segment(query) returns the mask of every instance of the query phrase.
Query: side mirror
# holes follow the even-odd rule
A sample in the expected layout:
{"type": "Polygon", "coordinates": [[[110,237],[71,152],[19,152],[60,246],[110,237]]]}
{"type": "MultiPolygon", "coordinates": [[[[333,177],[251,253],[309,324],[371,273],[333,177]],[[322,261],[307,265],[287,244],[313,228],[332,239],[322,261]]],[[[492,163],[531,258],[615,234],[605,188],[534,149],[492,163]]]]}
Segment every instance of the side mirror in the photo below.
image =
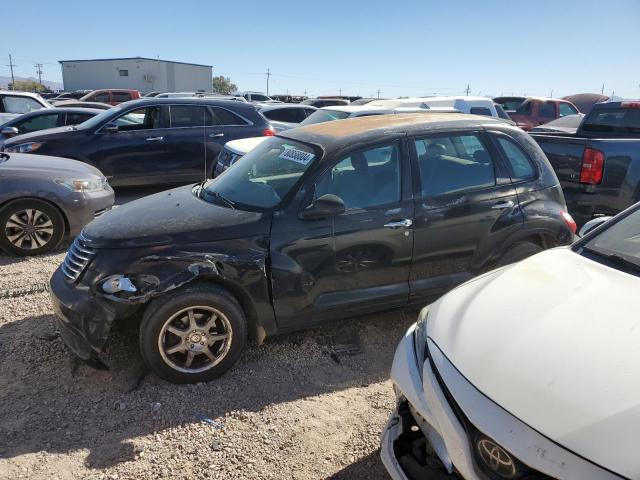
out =
{"type": "Polygon", "coordinates": [[[2,135],[7,138],[10,138],[19,134],[19,130],[15,127],[4,127],[1,132],[2,135]]]}
{"type": "Polygon", "coordinates": [[[113,134],[118,132],[118,126],[114,123],[109,123],[105,125],[104,130],[105,132],[113,134]]]}
{"type": "Polygon", "coordinates": [[[300,214],[300,218],[308,220],[314,220],[339,215],[345,212],[345,206],[343,200],[338,196],[331,194],[325,194],[316,199],[314,203],[305,208],[300,214]]]}
{"type": "Polygon", "coordinates": [[[584,224],[580,229],[578,233],[578,237],[583,237],[588,233],[601,225],[605,223],[613,217],[609,216],[601,216],[603,217],[598,217],[591,220],[584,224]]]}

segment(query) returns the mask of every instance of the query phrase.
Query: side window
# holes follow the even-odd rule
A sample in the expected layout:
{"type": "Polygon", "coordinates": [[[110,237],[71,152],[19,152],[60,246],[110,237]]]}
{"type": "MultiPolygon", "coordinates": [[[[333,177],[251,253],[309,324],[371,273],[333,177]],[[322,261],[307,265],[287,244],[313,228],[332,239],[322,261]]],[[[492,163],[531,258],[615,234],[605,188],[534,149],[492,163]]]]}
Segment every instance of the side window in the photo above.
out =
{"type": "Polygon", "coordinates": [[[214,119],[213,125],[245,125],[248,123],[239,116],[229,110],[223,108],[217,107],[212,107],[214,119]]]}
{"type": "Polygon", "coordinates": [[[125,102],[131,100],[131,94],[127,92],[113,92],[112,95],[112,101],[120,103],[125,102]]]}
{"type": "Polygon", "coordinates": [[[539,117],[546,118],[555,118],[556,114],[555,108],[555,104],[551,102],[541,102],[539,105],[539,109],[538,111],[539,117]]]}
{"type": "Polygon", "coordinates": [[[317,110],[314,109],[305,109],[305,114],[306,116],[310,116],[312,114],[317,110]]]}
{"type": "Polygon", "coordinates": [[[125,131],[144,130],[161,128],[161,107],[147,107],[130,111],[116,119],[115,122],[118,127],[119,131],[125,131]]]}
{"type": "Polygon", "coordinates": [[[15,125],[18,129],[20,133],[25,133],[37,131],[50,128],[56,128],[58,120],[58,113],[52,113],[54,114],[42,115],[34,117],[15,125]]]}
{"type": "Polygon", "coordinates": [[[68,113],[66,117],[66,125],[77,125],[93,117],[94,116],[90,114],[74,113],[68,113]]]}
{"type": "Polygon", "coordinates": [[[171,128],[201,127],[212,125],[212,117],[210,111],[204,107],[198,106],[170,105],[170,124],[171,128]]]}
{"type": "Polygon", "coordinates": [[[472,107],[470,110],[470,114],[488,116],[492,116],[492,113],[490,109],[485,107],[472,107]]]}
{"type": "Polygon", "coordinates": [[[103,92],[99,93],[96,93],[93,97],[89,98],[89,101],[94,102],[98,102],[107,103],[109,100],[109,92],[103,92]]]}
{"type": "Polygon", "coordinates": [[[41,109],[44,107],[41,104],[32,98],[28,97],[24,97],[7,95],[3,97],[4,105],[4,111],[7,113],[22,114],[41,109]]]}
{"type": "Polygon", "coordinates": [[[399,145],[395,144],[370,149],[365,151],[356,152],[336,164],[333,168],[326,172],[316,186],[314,197],[318,197],[325,194],[335,194],[343,200],[347,209],[375,207],[399,202],[401,198],[401,162],[399,145]]]}
{"type": "Polygon", "coordinates": [[[519,145],[512,141],[501,136],[497,138],[498,143],[502,149],[511,167],[512,173],[512,178],[513,182],[529,179],[535,176],[535,169],[528,158],[519,145]]]}
{"type": "Polygon", "coordinates": [[[495,185],[494,161],[478,136],[474,134],[435,136],[415,141],[417,152],[422,184],[422,193],[424,197],[430,197],[485,188],[495,185]]]}
{"type": "Polygon", "coordinates": [[[578,113],[575,108],[574,108],[570,105],[566,103],[560,103],[558,104],[559,110],[559,117],[576,114],[578,113]]]}

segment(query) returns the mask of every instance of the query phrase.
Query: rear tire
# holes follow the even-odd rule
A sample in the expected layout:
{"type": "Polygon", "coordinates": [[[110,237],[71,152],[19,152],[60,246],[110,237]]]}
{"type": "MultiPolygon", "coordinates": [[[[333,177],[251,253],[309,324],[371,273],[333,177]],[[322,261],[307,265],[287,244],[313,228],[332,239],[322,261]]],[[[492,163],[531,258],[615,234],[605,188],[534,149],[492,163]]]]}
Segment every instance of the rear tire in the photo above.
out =
{"type": "Polygon", "coordinates": [[[64,235],[65,229],[64,219],[60,211],[55,207],[44,201],[36,199],[18,199],[10,202],[0,209],[0,248],[13,255],[20,256],[29,256],[43,254],[51,251],[59,245],[64,235]]]}
{"type": "Polygon", "coordinates": [[[543,251],[543,248],[539,245],[529,241],[522,241],[514,244],[505,252],[498,262],[498,267],[506,266],[507,265],[518,262],[530,256],[534,255],[543,251]]]}
{"type": "Polygon", "coordinates": [[[200,284],[171,292],[154,300],[148,305],[141,321],[139,342],[142,356],[147,365],[160,377],[173,383],[192,383],[212,380],[222,375],[233,366],[238,359],[247,341],[247,327],[244,313],[235,298],[223,289],[214,285],[200,284]]]}

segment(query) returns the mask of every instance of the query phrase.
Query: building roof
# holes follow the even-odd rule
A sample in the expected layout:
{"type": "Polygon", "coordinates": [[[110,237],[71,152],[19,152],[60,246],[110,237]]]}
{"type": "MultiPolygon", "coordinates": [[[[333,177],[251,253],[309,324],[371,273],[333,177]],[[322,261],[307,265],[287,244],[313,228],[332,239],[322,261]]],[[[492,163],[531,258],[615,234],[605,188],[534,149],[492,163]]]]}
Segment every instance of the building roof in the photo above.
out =
{"type": "Polygon", "coordinates": [[[171,63],[196,66],[202,67],[213,68],[211,65],[198,64],[185,62],[181,62],[168,60],[157,59],[145,57],[122,57],[120,58],[89,59],[65,60],[59,60],[59,63],[82,62],[90,62],[107,61],[130,60],[144,60],[160,62],[167,63],[171,63]]]}

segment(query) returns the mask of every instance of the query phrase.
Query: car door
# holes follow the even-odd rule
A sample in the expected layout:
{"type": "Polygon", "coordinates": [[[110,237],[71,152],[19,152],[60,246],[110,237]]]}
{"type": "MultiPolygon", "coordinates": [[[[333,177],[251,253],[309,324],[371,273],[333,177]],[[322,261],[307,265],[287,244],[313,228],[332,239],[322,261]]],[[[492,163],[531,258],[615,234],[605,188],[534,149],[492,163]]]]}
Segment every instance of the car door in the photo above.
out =
{"type": "Polygon", "coordinates": [[[413,178],[416,197],[414,253],[410,276],[411,300],[437,296],[478,273],[489,263],[501,241],[520,228],[523,222],[515,189],[497,152],[483,131],[466,131],[418,137],[411,141],[413,148],[414,170],[419,173],[413,178]]]}
{"type": "Polygon", "coordinates": [[[410,179],[410,166],[404,146],[401,141],[373,146],[353,152],[334,162],[310,184],[301,203],[302,209],[324,194],[338,195],[345,203],[345,212],[340,215],[318,220],[305,220],[298,217],[299,209],[274,216],[271,238],[273,299],[276,316],[281,329],[293,328],[331,318],[339,318],[407,304],[409,289],[408,282],[413,244],[413,203],[410,179]]]}
{"type": "Polygon", "coordinates": [[[101,170],[112,185],[119,186],[165,183],[167,166],[169,159],[165,145],[165,139],[168,129],[168,107],[158,105],[130,109],[124,112],[118,117],[98,129],[91,140],[91,150],[88,154],[89,158],[97,168],[101,170]],[[117,131],[112,131],[107,127],[117,125],[117,131]]]}

